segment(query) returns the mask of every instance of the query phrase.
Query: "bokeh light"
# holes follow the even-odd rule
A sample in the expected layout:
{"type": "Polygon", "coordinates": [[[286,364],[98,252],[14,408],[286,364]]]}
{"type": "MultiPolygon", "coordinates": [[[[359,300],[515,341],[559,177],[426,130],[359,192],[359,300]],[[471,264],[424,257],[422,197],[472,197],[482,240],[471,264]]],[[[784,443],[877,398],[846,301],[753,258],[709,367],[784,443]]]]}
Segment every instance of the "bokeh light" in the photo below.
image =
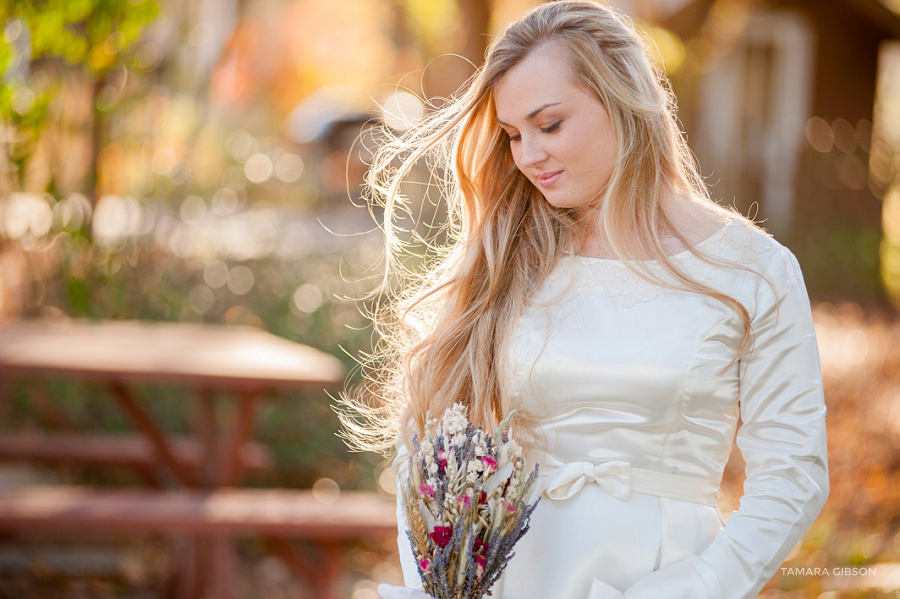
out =
{"type": "Polygon", "coordinates": [[[119,246],[129,238],[148,234],[153,230],[154,222],[154,217],[150,210],[143,206],[136,198],[108,195],[101,198],[96,207],[93,219],[93,230],[95,238],[98,244],[109,247],[119,246]]]}
{"type": "Polygon", "coordinates": [[[50,230],[53,223],[53,211],[46,195],[30,193],[19,192],[11,194],[0,205],[0,231],[7,237],[14,240],[21,240],[27,238],[39,238],[45,236],[50,230]]]}
{"type": "Polygon", "coordinates": [[[338,501],[341,493],[338,483],[331,478],[323,477],[314,482],[311,490],[314,498],[319,502],[323,504],[329,505],[338,501]]]}
{"type": "Polygon", "coordinates": [[[306,283],[298,288],[293,294],[292,299],[291,309],[297,313],[307,314],[315,311],[322,305],[324,298],[320,288],[310,283],[306,283]]]}
{"type": "Polygon", "coordinates": [[[382,104],[382,118],[387,125],[397,130],[403,131],[409,129],[421,119],[424,113],[424,107],[422,101],[412,93],[402,91],[393,94],[387,97],[382,104]]]}
{"type": "Polygon", "coordinates": [[[272,161],[266,154],[260,153],[256,153],[249,157],[245,165],[245,174],[248,180],[257,184],[265,182],[273,174],[273,166],[272,161]]]}
{"type": "Polygon", "coordinates": [[[238,265],[229,270],[227,284],[230,291],[236,295],[245,295],[251,290],[254,284],[255,278],[252,270],[244,265],[238,265]]]}

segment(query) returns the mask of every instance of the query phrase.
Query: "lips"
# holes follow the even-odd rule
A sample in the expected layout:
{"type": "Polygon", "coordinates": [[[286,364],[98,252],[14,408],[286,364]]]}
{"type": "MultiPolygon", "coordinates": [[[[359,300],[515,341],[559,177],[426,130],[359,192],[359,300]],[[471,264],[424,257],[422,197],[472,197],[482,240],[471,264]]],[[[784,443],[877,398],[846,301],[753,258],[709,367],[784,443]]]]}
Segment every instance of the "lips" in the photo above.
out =
{"type": "Polygon", "coordinates": [[[551,186],[559,179],[563,172],[562,170],[558,171],[545,173],[537,175],[537,179],[542,187],[546,188],[551,186]]]}

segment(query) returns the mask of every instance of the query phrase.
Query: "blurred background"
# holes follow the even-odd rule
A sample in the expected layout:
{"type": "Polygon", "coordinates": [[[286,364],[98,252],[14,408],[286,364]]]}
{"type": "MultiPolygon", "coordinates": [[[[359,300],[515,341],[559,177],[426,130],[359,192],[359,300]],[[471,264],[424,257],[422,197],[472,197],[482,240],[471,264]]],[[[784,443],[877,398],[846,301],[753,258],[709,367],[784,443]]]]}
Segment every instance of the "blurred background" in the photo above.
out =
{"type": "MultiPolygon", "coordinates": [[[[537,2],[525,0],[4,0],[0,6],[0,325],[26,320],[129,319],[251,326],[319,349],[343,361],[349,385],[359,378],[353,357],[372,349],[373,334],[356,301],[375,284],[382,238],[359,186],[376,137],[369,126],[383,122],[399,131],[456,90],[482,61],[489,38],[537,2]]],[[[799,257],[812,301],[826,384],[832,489],[824,512],[784,565],[799,568],[857,568],[848,574],[778,571],[763,597],[900,597],[900,164],[900,0],[624,0],[610,3],[630,14],[651,38],[679,99],[679,117],[715,199],[756,219],[799,257]]],[[[169,566],[164,543],[151,534],[113,539],[0,538],[0,597],[162,597],[169,566]]],[[[339,427],[328,392],[293,392],[260,407],[254,436],[273,450],[274,466],[249,476],[247,486],[369,491],[392,500],[391,470],[380,456],[348,452],[335,433],[339,427]]],[[[2,381],[1,431],[123,432],[130,424],[93,383],[48,378],[2,381]]],[[[401,581],[395,538],[349,545],[341,556],[340,597],[374,599],[376,583],[401,581]]],[[[308,583],[248,537],[238,544],[239,597],[312,597],[308,583]]],[[[0,486],[54,483],[117,486],[137,485],[134,471],[9,461],[0,464],[0,486]]],[[[190,429],[183,388],[157,385],[139,389],[157,417],[173,432],[190,429]]],[[[726,476],[721,507],[735,510],[741,490],[741,461],[736,452],[726,476]]],[[[421,193],[411,199],[425,222],[435,210],[434,203],[421,193]]]]}

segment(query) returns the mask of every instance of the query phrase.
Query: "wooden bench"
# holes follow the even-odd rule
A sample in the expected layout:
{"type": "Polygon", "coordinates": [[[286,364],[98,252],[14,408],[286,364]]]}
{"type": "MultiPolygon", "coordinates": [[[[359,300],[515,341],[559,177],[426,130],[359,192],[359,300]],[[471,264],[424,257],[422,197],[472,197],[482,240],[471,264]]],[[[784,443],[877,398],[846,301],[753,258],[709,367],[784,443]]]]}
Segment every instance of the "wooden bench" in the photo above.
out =
{"type": "Polygon", "coordinates": [[[361,538],[396,532],[396,503],[369,492],[341,492],[333,503],[325,503],[315,498],[311,491],[276,489],[228,488],[211,491],[113,489],[107,490],[73,486],[36,486],[17,489],[0,489],[0,528],[26,530],[60,530],[147,531],[205,533],[263,533],[268,536],[338,539],[361,538]]]}
{"type": "MultiPolygon", "coordinates": [[[[45,433],[28,433],[0,434],[0,461],[23,461],[47,463],[71,463],[75,464],[120,466],[136,470],[151,482],[158,483],[157,476],[160,466],[159,456],[151,443],[146,438],[125,434],[114,435],[106,434],[54,434],[48,437],[45,433]]],[[[274,461],[270,450],[257,442],[248,442],[243,445],[239,456],[241,467],[250,471],[265,471],[273,468],[274,461]]],[[[202,446],[197,440],[186,437],[176,437],[171,440],[172,449],[176,459],[195,471],[204,459],[202,446]]]]}
{"type": "Polygon", "coordinates": [[[268,545],[294,569],[313,584],[317,599],[337,598],[336,582],[340,572],[341,544],[352,540],[389,538],[397,534],[396,503],[371,492],[343,492],[330,503],[324,503],[310,491],[275,489],[224,488],[211,491],[156,491],[126,489],[104,490],[94,488],[65,486],[36,486],[16,489],[0,489],[0,530],[11,532],[91,532],[111,533],[134,532],[185,533],[215,536],[253,534],[263,535],[268,545]],[[287,542],[288,537],[312,542],[319,550],[320,562],[312,565],[287,542]]]}

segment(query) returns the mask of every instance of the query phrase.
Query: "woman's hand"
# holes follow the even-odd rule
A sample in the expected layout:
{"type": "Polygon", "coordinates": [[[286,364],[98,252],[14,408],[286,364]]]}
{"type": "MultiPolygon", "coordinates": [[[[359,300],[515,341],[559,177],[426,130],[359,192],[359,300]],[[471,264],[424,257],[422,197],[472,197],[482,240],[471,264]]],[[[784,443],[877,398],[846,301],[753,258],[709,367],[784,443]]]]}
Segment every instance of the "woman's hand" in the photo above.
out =
{"type": "Polygon", "coordinates": [[[636,582],[626,590],[623,596],[627,599],[654,599],[664,596],[668,599],[724,599],[724,593],[713,571],[696,555],[690,555],[651,573],[636,582]]]}
{"type": "Polygon", "coordinates": [[[381,599],[431,599],[429,595],[422,590],[385,584],[378,584],[377,591],[381,599]]]}

